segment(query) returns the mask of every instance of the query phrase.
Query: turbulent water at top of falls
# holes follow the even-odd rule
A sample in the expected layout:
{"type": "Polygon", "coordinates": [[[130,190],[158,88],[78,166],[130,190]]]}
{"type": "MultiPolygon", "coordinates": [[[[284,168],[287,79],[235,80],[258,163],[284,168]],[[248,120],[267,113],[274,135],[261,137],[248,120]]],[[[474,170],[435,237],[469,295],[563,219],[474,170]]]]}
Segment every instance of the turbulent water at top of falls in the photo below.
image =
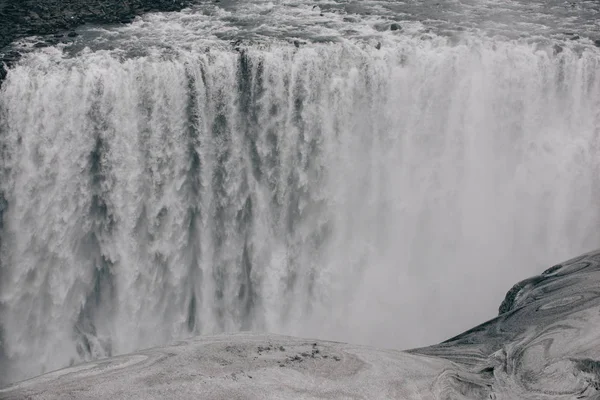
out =
{"type": "Polygon", "coordinates": [[[589,42],[496,38],[472,32],[451,36],[428,31],[414,21],[393,32],[379,16],[315,11],[311,5],[275,5],[266,3],[244,14],[218,9],[151,15],[119,29],[87,28],[73,45],[31,51],[9,74],[0,91],[0,187],[3,194],[0,269],[0,384],[85,360],[161,344],[195,334],[253,330],[312,336],[399,348],[423,345],[444,339],[492,316],[509,286],[556,261],[598,246],[600,235],[598,136],[600,123],[600,52],[589,42]],[[295,36],[277,30],[286,22],[251,29],[233,16],[261,18],[269,13],[294,21],[295,36]]]}

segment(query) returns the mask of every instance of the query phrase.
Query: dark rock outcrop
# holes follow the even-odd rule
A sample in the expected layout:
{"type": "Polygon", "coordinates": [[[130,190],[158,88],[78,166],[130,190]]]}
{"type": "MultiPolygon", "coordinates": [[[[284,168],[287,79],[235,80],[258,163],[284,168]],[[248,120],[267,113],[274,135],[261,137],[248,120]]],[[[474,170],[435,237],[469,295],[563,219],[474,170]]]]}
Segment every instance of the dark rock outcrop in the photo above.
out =
{"type": "Polygon", "coordinates": [[[461,377],[460,382],[470,381],[491,388],[489,392],[501,392],[510,386],[511,398],[559,398],[568,394],[575,398],[597,398],[600,394],[600,354],[598,350],[600,318],[598,311],[600,307],[600,250],[574,258],[551,267],[541,274],[518,283],[507,294],[499,310],[499,316],[440,344],[410,351],[411,353],[443,358],[464,366],[474,375],[468,378],[461,377]]]}
{"type": "Polygon", "coordinates": [[[392,23],[390,26],[390,30],[395,31],[402,30],[401,26],[397,23],[392,23]]]}

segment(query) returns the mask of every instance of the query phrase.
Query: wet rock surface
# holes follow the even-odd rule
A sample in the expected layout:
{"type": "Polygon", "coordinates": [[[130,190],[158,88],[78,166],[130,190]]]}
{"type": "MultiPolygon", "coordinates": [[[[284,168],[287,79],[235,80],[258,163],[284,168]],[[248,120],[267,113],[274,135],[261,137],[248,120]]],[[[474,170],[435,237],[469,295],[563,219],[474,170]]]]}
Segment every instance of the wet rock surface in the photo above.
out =
{"type": "MultiPolygon", "coordinates": [[[[397,351],[382,350],[328,341],[318,341],[275,335],[253,334],[236,334],[196,338],[180,342],[168,347],[152,349],[128,356],[117,357],[58,371],[44,376],[43,381],[29,380],[0,392],[1,399],[60,399],[74,396],[79,399],[111,398],[148,399],[160,398],[181,399],[197,398],[226,399],[305,398],[407,398],[413,391],[424,392],[422,384],[435,376],[439,361],[422,360],[418,357],[397,351]],[[402,383],[409,374],[422,378],[414,382],[402,383]],[[106,385],[108,375],[114,384],[106,385]]],[[[446,360],[440,364],[450,365],[446,360]]]]}
{"type": "Polygon", "coordinates": [[[443,358],[462,366],[462,373],[448,378],[448,385],[463,390],[478,390],[486,396],[480,398],[526,398],[530,399],[595,398],[600,395],[599,363],[600,357],[600,284],[600,251],[595,251],[575,258],[549,268],[541,274],[518,283],[508,292],[500,308],[498,317],[438,345],[409,351],[413,353],[443,358]]]}

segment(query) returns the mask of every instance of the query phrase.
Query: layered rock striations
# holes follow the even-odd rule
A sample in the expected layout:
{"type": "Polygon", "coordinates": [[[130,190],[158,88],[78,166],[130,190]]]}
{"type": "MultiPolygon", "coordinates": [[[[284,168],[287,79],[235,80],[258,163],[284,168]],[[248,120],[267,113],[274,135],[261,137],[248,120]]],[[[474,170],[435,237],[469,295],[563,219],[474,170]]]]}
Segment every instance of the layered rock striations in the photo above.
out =
{"type": "Polygon", "coordinates": [[[597,398],[600,394],[600,376],[598,368],[600,357],[600,250],[574,258],[550,268],[541,274],[518,283],[509,291],[500,307],[500,316],[438,345],[410,351],[410,353],[439,357],[453,362],[460,366],[456,374],[449,379],[451,386],[465,392],[482,392],[493,398],[535,399],[540,398],[597,398]]]}

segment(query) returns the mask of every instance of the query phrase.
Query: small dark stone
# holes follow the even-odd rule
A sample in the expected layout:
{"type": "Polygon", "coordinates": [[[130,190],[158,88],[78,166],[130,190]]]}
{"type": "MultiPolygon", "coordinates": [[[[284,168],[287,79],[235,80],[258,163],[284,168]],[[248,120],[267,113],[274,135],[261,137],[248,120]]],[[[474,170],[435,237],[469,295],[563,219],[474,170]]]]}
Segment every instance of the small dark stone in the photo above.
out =
{"type": "Polygon", "coordinates": [[[382,46],[381,43],[382,42],[378,42],[376,46],[374,47],[378,50],[380,50],[382,46]]]}
{"type": "Polygon", "coordinates": [[[600,47],[600,39],[598,39],[594,41],[594,44],[596,47],[600,47]]]}
{"type": "Polygon", "coordinates": [[[553,50],[555,55],[556,55],[562,52],[563,50],[562,46],[561,46],[557,44],[553,46],[553,50]]]}
{"type": "Polygon", "coordinates": [[[579,35],[575,35],[571,37],[570,40],[576,40],[580,39],[580,36],[579,35]]]}
{"type": "Polygon", "coordinates": [[[310,355],[308,353],[304,352],[300,354],[302,355],[300,356],[307,357],[310,355]]]}
{"type": "Polygon", "coordinates": [[[72,32],[74,31],[70,32],[69,32],[67,36],[71,38],[73,38],[78,36],[80,35],[76,32],[72,32]]]}
{"type": "Polygon", "coordinates": [[[401,30],[402,28],[399,24],[395,23],[392,23],[390,26],[390,30],[394,31],[401,30]]]}
{"type": "Polygon", "coordinates": [[[336,361],[341,361],[341,358],[337,356],[335,356],[332,358],[336,361]]]}
{"type": "Polygon", "coordinates": [[[294,42],[293,42],[295,47],[298,48],[300,47],[300,42],[298,40],[294,40],[294,42]]]}
{"type": "Polygon", "coordinates": [[[279,346],[279,350],[281,351],[285,351],[285,348],[283,346],[279,346]]]}
{"type": "Polygon", "coordinates": [[[43,42],[38,42],[36,43],[35,43],[33,47],[36,48],[41,48],[46,47],[49,45],[43,42]]]}

